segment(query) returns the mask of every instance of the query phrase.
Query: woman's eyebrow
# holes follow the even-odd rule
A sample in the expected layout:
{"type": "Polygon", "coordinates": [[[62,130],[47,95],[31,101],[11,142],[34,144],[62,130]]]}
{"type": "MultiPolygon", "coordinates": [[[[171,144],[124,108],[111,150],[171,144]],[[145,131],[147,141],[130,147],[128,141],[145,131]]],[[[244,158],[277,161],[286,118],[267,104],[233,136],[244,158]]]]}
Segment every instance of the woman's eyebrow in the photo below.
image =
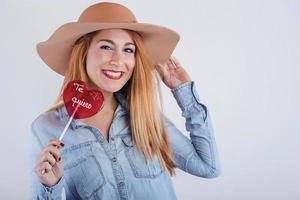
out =
{"type": "MultiPolygon", "coordinates": [[[[115,45],[115,43],[111,40],[105,39],[101,39],[96,42],[98,43],[102,41],[104,41],[112,44],[115,45]]],[[[130,45],[134,45],[135,47],[135,44],[131,42],[127,42],[126,41],[125,46],[130,45]]]]}

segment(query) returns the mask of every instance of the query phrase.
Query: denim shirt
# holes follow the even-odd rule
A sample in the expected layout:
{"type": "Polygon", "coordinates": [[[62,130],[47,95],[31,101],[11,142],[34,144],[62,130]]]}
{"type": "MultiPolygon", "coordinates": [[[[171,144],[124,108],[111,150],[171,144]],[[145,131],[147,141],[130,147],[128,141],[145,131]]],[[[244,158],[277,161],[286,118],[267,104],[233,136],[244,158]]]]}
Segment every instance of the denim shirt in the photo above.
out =
{"type": "MultiPolygon", "coordinates": [[[[132,142],[128,114],[128,104],[124,96],[117,92],[113,94],[119,103],[114,115],[109,132],[109,141],[105,140],[100,130],[75,119],[73,119],[63,139],[65,145],[61,152],[61,156],[64,162],[64,175],[54,187],[47,187],[40,183],[34,169],[38,154],[46,147],[49,141],[59,137],[69,118],[65,106],[53,111],[49,111],[41,114],[32,122],[29,138],[29,159],[32,194],[31,199],[77,199],[142,200],[146,199],[165,200],[175,200],[176,196],[171,178],[167,172],[161,166],[157,156],[146,165],[144,155],[135,149],[132,142]]],[[[185,119],[185,126],[191,138],[186,137],[167,117],[165,126],[167,130],[171,147],[176,163],[176,167],[192,175],[205,178],[213,178],[219,176],[221,169],[211,120],[207,107],[200,100],[194,82],[190,81],[176,87],[171,90],[180,108],[185,119]]]]}

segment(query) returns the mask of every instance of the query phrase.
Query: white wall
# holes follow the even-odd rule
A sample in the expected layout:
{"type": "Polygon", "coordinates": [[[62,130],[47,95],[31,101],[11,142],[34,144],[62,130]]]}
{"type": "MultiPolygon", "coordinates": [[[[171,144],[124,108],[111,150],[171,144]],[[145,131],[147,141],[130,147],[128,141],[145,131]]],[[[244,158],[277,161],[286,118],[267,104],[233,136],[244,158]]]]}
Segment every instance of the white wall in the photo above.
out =
{"type": "MultiPolygon", "coordinates": [[[[201,1],[197,0],[176,1],[172,0],[162,1],[157,0],[147,1],[130,0],[132,1],[115,1],[121,3],[132,9],[140,21],[159,24],[173,28],[181,34],[181,40],[174,54],[181,61],[196,83],[200,96],[211,112],[217,142],[224,173],[219,178],[208,180],[193,176],[178,170],[174,183],[179,199],[197,200],[195,199],[250,200],[254,199],[291,200],[300,199],[300,174],[299,170],[300,160],[300,108],[299,104],[300,66],[300,2],[295,0],[273,0],[225,1],[219,0],[201,1]]],[[[23,1],[1,0],[0,7],[1,41],[0,50],[2,75],[1,80],[1,132],[0,199],[25,199],[29,194],[28,186],[29,180],[26,169],[26,137],[28,133],[28,127],[32,120],[55,100],[63,79],[47,68],[35,51],[36,43],[47,39],[57,27],[64,23],[76,20],[82,10],[96,1],[23,1]]],[[[164,86],[166,114],[185,132],[184,122],[179,109],[169,90],[164,86]]]]}

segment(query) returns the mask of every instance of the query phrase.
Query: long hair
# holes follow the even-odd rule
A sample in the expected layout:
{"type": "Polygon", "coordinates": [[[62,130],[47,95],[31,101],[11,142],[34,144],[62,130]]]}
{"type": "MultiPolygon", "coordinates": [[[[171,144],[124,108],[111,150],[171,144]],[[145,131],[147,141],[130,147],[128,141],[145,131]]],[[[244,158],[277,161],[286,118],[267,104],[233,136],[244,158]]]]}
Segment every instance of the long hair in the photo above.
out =
{"type": "MultiPolygon", "coordinates": [[[[162,167],[168,171],[171,176],[175,175],[175,170],[176,166],[166,130],[164,125],[164,121],[161,86],[160,85],[161,80],[159,75],[148,56],[141,37],[138,33],[128,30],[136,46],[135,57],[136,62],[132,76],[120,91],[124,94],[129,104],[129,109],[130,123],[133,145],[139,150],[143,152],[147,162],[156,155],[158,158],[162,167]]],[[[76,41],[73,47],[70,58],[68,67],[65,73],[65,77],[58,97],[54,104],[48,111],[57,109],[63,106],[63,91],[68,82],[74,80],[81,80],[89,84],[92,83],[86,72],[86,62],[87,52],[93,38],[97,34],[97,30],[83,36],[76,41]]]]}

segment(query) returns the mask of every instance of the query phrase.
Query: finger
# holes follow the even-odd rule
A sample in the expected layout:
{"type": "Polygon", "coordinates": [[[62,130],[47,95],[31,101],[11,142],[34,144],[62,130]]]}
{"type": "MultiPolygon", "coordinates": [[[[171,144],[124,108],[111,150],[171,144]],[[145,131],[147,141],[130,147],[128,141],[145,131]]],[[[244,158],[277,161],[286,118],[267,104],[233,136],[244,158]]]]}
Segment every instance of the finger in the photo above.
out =
{"type": "Polygon", "coordinates": [[[47,162],[44,162],[43,161],[42,165],[41,169],[42,168],[41,173],[43,176],[43,174],[47,173],[52,170],[52,166],[47,162]]]}
{"type": "Polygon", "coordinates": [[[35,168],[35,171],[37,175],[41,176],[48,172],[52,169],[52,166],[47,162],[41,162],[43,163],[39,163],[35,168]]]}
{"type": "Polygon", "coordinates": [[[51,147],[48,147],[48,151],[53,155],[56,161],[59,161],[61,158],[61,154],[60,150],[55,147],[51,146],[53,147],[49,146],[51,147]]]}
{"type": "Polygon", "coordinates": [[[163,70],[162,72],[161,65],[160,67],[158,63],[157,65],[155,65],[156,72],[157,70],[159,74],[161,77],[163,74],[163,70]]]}
{"type": "Polygon", "coordinates": [[[63,167],[64,161],[63,163],[63,159],[59,160],[61,161],[56,162],[57,167],[60,168],[62,165],[63,167]]]}
{"type": "Polygon", "coordinates": [[[171,59],[170,58],[170,62],[172,66],[172,69],[176,69],[177,67],[173,60],[171,59]]]}
{"type": "Polygon", "coordinates": [[[55,165],[56,161],[55,157],[53,155],[53,153],[52,155],[49,151],[48,154],[47,152],[42,161],[43,162],[49,162],[51,166],[55,165]]]}
{"type": "Polygon", "coordinates": [[[43,165],[43,163],[38,163],[35,167],[35,173],[38,175],[44,174],[41,172],[45,171],[45,169],[43,165]]]}
{"type": "Polygon", "coordinates": [[[163,64],[157,64],[157,67],[156,68],[160,74],[163,80],[163,76],[164,77],[168,74],[167,65],[163,64]]]}
{"type": "Polygon", "coordinates": [[[172,55],[171,59],[175,65],[177,67],[181,67],[181,63],[173,56],[172,55]]]}
{"type": "Polygon", "coordinates": [[[53,140],[51,140],[48,144],[47,146],[54,146],[58,148],[63,148],[64,147],[64,143],[61,141],[57,139],[53,140]]]}
{"type": "Polygon", "coordinates": [[[49,155],[49,153],[53,155],[56,161],[58,161],[61,156],[60,150],[53,146],[50,146],[48,147],[43,150],[41,158],[43,159],[49,155]]]}
{"type": "Polygon", "coordinates": [[[171,60],[169,58],[166,63],[167,64],[167,68],[168,70],[172,70],[175,69],[173,64],[171,60]]]}

